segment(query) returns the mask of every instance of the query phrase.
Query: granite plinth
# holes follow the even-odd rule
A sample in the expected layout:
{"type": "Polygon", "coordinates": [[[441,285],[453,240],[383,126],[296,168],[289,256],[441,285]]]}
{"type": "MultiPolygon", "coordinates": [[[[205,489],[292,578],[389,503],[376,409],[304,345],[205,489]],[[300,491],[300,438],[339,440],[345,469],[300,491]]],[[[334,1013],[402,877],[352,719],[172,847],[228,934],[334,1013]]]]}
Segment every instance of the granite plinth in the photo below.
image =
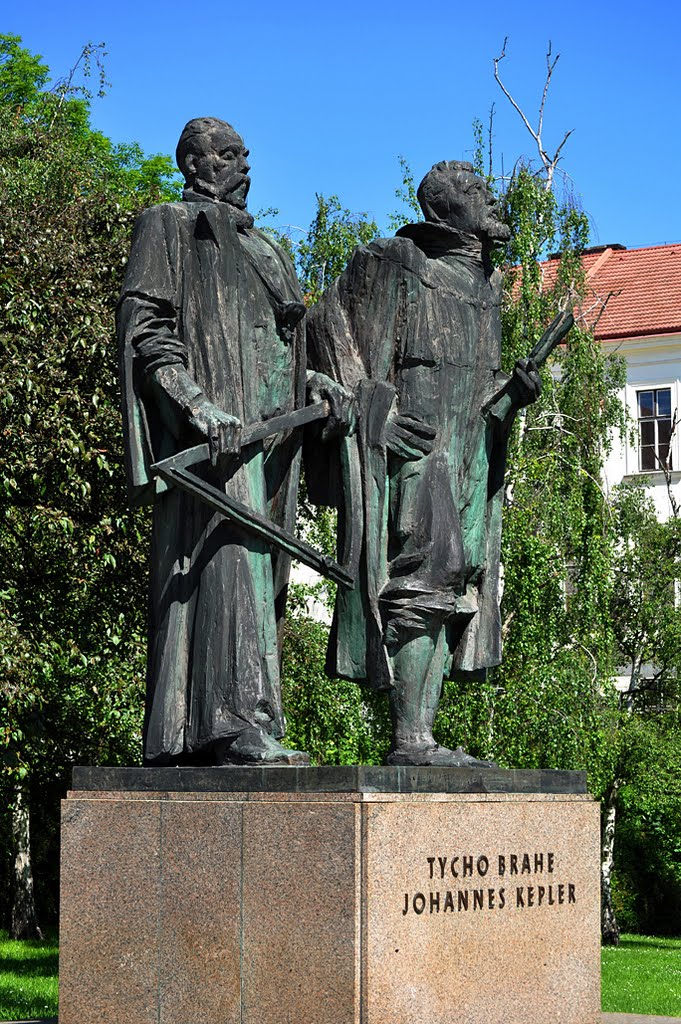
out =
{"type": "MultiPolygon", "coordinates": [[[[600,1020],[599,807],[581,788],[584,779],[563,779],[564,792],[512,792],[496,772],[498,792],[470,791],[470,779],[440,779],[438,792],[421,792],[418,769],[406,781],[403,769],[316,770],[328,789],[306,789],[301,772],[283,769],[290,782],[265,769],[275,788],[261,789],[261,773],[197,769],[153,769],[144,773],[151,788],[116,789],[116,781],[131,785],[131,770],[79,769],[63,809],[60,993],[60,1024],[444,1024],[594,1024],[600,1020]],[[221,785],[197,789],[205,773],[221,785]],[[192,776],[195,789],[177,785],[192,776]]],[[[429,770],[453,775],[466,770],[429,770]]]]}

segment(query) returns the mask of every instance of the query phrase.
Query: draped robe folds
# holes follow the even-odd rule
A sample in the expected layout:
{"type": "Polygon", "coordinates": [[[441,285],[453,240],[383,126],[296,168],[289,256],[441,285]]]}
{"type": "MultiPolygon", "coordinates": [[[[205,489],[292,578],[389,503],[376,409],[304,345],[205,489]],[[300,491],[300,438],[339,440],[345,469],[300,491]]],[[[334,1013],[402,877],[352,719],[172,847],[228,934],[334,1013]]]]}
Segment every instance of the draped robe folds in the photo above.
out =
{"type": "Polygon", "coordinates": [[[485,408],[507,378],[500,371],[500,275],[461,249],[461,237],[449,228],[426,223],[405,227],[398,235],[357,249],[343,274],[308,315],[308,364],[357,392],[359,425],[356,437],[343,440],[336,476],[305,457],[308,486],[313,502],[340,505],[341,534],[348,534],[348,518],[354,515],[354,532],[363,536],[357,589],[338,591],[327,661],[328,672],[388,690],[392,681],[391,649],[413,636],[443,632],[446,639],[445,674],[479,673],[501,662],[499,579],[502,493],[507,441],[505,425],[485,408]],[[386,420],[395,412],[414,415],[438,430],[432,453],[413,462],[396,455],[386,444],[386,420]],[[362,508],[349,508],[347,469],[355,457],[361,465],[362,508]]]}
{"type": "MultiPolygon", "coordinates": [[[[290,261],[270,239],[256,229],[238,230],[227,204],[194,201],[155,206],[142,214],[137,223],[118,313],[123,387],[123,408],[129,488],[134,503],[154,500],[151,559],[149,644],[144,749],[147,764],[208,757],[215,741],[232,739],[250,725],[259,725],[278,739],[285,733],[280,693],[278,627],[282,625],[290,559],[245,533],[186,493],[166,488],[148,472],[152,462],[205,439],[189,431],[186,416],[178,416],[151,381],[155,370],[167,366],[182,366],[215,406],[251,424],[304,405],[305,367],[301,296],[290,261]]],[[[290,529],[294,521],[300,457],[300,437],[288,432],[249,446],[222,468],[202,467],[202,477],[279,525],[290,529]]]]}

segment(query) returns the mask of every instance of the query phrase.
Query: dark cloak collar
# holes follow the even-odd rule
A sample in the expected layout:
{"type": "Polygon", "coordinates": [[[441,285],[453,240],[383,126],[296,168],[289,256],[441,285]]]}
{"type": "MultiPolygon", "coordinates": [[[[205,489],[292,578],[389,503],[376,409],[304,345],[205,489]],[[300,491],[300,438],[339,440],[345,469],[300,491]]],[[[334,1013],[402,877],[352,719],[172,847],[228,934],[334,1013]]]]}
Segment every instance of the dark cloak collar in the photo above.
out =
{"type": "Polygon", "coordinates": [[[463,233],[448,225],[428,221],[406,224],[396,232],[396,236],[408,238],[431,259],[453,256],[481,268],[487,262],[480,240],[474,235],[463,233]]]}

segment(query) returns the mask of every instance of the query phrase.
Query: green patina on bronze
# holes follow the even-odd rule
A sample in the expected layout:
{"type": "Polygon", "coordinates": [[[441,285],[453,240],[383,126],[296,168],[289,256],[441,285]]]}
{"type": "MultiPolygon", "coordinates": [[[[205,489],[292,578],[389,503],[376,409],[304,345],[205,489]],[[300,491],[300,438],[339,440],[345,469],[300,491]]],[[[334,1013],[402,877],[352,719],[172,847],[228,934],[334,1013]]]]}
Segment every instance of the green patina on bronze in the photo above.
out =
{"type": "Polygon", "coordinates": [[[288,258],[268,237],[256,229],[244,205],[249,182],[244,143],[229,125],[212,119],[198,119],[186,126],[178,146],[178,163],[188,182],[182,202],[147,209],[137,223],[118,313],[129,480],[133,501],[154,499],[147,696],[144,743],[146,763],[198,763],[217,760],[306,762],[304,756],[284,749],[275,741],[285,732],[279,681],[279,628],[283,619],[290,556],[234,525],[209,506],[177,488],[163,491],[150,466],[202,441],[209,445],[210,461],[193,470],[202,480],[282,530],[293,528],[301,448],[300,431],[288,430],[250,444],[239,457],[239,429],[304,406],[306,380],[302,295],[288,258]]]}
{"type": "MultiPolygon", "coordinates": [[[[501,374],[500,321],[501,281],[489,258],[494,245],[508,237],[488,188],[467,163],[436,164],[418,189],[426,220],[355,251],[345,271],[311,311],[307,356],[300,289],[289,260],[271,239],[255,228],[246,208],[249,170],[243,141],[227,123],[204,117],[188,123],[178,145],[178,163],[188,182],[181,202],[147,209],[137,224],[118,314],[129,486],[133,502],[154,501],[145,744],[146,764],[255,763],[307,764],[307,755],[281,747],[284,724],[279,685],[280,643],[291,555],[340,582],[327,659],[330,673],[388,691],[393,723],[392,764],[485,765],[462,752],[437,747],[431,732],[444,677],[457,673],[481,674],[500,661],[499,568],[502,492],[509,429],[518,408],[536,399],[540,387],[535,361],[519,360],[511,377],[501,374]],[[313,502],[339,505],[341,567],[293,536],[303,426],[305,422],[308,490],[313,502]],[[329,412],[322,431],[313,424],[329,412]]],[[[569,323],[555,325],[532,355],[540,364],[569,323]]]]}
{"type": "Polygon", "coordinates": [[[427,221],[402,228],[395,237],[357,248],[346,270],[311,311],[308,321],[308,363],[356,392],[358,407],[357,457],[362,470],[362,505],[347,501],[346,475],[309,462],[307,474],[314,501],[339,505],[345,532],[351,519],[364,537],[356,590],[338,592],[328,656],[328,672],[388,691],[394,730],[391,764],[471,764],[463,750],[449,751],[435,745],[432,728],[444,677],[461,673],[480,674],[500,662],[499,568],[502,500],[508,433],[517,409],[537,398],[540,383],[534,362],[521,360],[510,379],[501,372],[501,277],[489,260],[493,246],[509,237],[486,185],[469,164],[450,162],[436,165],[421,183],[418,195],[427,221]]]}

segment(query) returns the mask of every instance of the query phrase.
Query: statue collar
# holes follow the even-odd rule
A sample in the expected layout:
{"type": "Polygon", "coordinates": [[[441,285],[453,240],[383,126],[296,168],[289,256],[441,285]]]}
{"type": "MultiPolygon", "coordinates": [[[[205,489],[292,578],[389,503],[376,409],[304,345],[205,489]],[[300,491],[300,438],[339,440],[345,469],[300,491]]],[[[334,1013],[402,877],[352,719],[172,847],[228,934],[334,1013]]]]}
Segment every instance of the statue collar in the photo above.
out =
{"type": "Polygon", "coordinates": [[[481,242],[476,236],[463,233],[447,225],[426,221],[405,225],[396,232],[396,236],[409,238],[427,257],[434,259],[450,256],[454,256],[478,265],[483,265],[483,255],[481,242]]]}

